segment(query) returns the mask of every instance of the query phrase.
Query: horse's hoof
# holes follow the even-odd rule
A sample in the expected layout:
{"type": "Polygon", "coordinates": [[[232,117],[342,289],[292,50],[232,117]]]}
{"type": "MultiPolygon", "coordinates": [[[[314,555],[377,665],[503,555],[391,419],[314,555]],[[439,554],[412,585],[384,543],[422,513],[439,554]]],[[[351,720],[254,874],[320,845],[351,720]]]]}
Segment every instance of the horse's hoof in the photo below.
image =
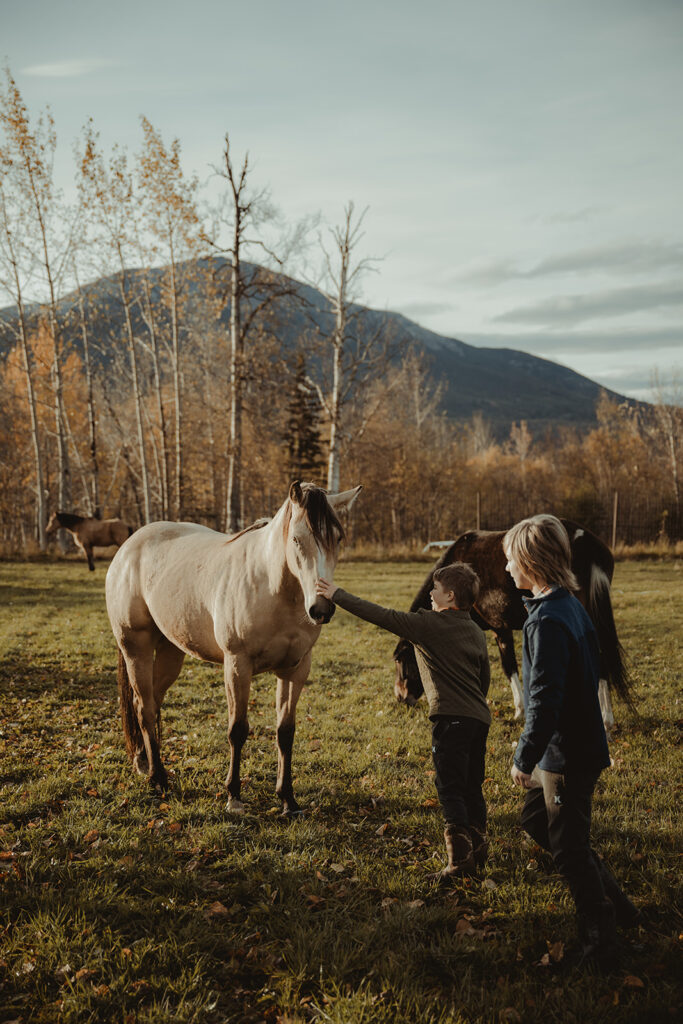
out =
{"type": "Polygon", "coordinates": [[[302,819],[305,815],[305,813],[303,809],[297,807],[296,809],[291,809],[285,808],[282,812],[281,817],[287,820],[293,821],[302,819]]]}
{"type": "Polygon", "coordinates": [[[245,805],[240,800],[230,797],[226,805],[226,810],[230,813],[240,815],[244,815],[246,811],[245,805]]]}
{"type": "Polygon", "coordinates": [[[520,709],[515,709],[514,720],[516,721],[520,721],[524,719],[524,712],[522,708],[518,708],[520,709]]]}
{"type": "Polygon", "coordinates": [[[133,759],[133,767],[138,774],[146,778],[149,778],[149,764],[145,753],[137,753],[133,759]]]}

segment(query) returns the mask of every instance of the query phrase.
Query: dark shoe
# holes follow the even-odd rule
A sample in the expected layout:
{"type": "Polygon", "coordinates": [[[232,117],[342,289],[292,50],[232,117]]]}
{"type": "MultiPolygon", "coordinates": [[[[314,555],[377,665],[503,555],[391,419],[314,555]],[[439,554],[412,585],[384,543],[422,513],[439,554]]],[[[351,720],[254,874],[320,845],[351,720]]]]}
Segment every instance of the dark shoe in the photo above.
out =
{"type": "Polygon", "coordinates": [[[446,882],[450,879],[472,874],[475,869],[472,840],[468,828],[464,826],[452,825],[445,825],[444,836],[448,858],[448,864],[440,873],[438,877],[441,882],[446,882]]]}
{"type": "Polygon", "coordinates": [[[469,833],[472,843],[474,864],[476,868],[480,870],[484,868],[488,857],[489,843],[485,831],[474,826],[469,826],[469,833]]]}
{"type": "Polygon", "coordinates": [[[575,967],[595,967],[603,971],[612,971],[618,966],[619,954],[616,930],[616,918],[615,909],[610,900],[604,900],[589,914],[578,915],[579,948],[573,962],[575,967]]]}

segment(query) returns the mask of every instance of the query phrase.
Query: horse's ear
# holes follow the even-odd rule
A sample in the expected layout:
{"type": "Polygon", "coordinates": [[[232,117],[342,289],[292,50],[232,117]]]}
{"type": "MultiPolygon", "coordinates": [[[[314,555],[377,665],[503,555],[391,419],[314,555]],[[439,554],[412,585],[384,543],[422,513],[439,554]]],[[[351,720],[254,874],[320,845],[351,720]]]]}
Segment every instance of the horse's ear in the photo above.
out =
{"type": "Polygon", "coordinates": [[[291,484],[289,492],[289,499],[295,504],[300,505],[303,498],[303,494],[300,482],[297,480],[291,484]]]}
{"type": "Polygon", "coordinates": [[[329,503],[336,512],[344,511],[348,511],[355,501],[362,489],[362,484],[349,490],[335,494],[328,494],[327,497],[329,503]]]}

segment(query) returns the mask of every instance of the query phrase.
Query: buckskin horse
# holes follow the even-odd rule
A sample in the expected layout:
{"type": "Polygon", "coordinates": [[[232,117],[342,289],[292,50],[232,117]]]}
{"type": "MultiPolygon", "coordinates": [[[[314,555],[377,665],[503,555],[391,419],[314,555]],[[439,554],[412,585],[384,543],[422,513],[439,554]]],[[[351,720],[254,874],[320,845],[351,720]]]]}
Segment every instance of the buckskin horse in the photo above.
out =
{"type": "MultiPolygon", "coordinates": [[[[505,531],[469,531],[451,544],[431,570],[411,606],[411,611],[430,607],[429,593],[433,585],[433,571],[438,567],[460,561],[470,564],[480,578],[480,593],[470,615],[484,630],[491,629],[495,634],[503,670],[511,686],[516,719],[524,718],[523,701],[512,631],[521,629],[526,618],[526,612],[521,595],[505,568],[507,561],[502,544],[505,531]]],[[[608,547],[588,530],[571,521],[562,519],[570,540],[572,556],[572,569],[580,586],[577,596],[586,609],[596,627],[601,654],[600,704],[605,728],[609,731],[614,725],[610,688],[627,702],[631,701],[630,685],[622,648],[617,636],[610,595],[610,586],[614,569],[614,559],[608,547]]],[[[402,639],[397,643],[393,654],[396,672],[394,688],[396,699],[412,706],[424,692],[412,644],[402,639]]]]}
{"type": "Polygon", "coordinates": [[[95,570],[93,554],[93,547],[106,547],[115,546],[120,547],[135,530],[118,518],[102,520],[92,517],[84,517],[74,513],[53,512],[46,527],[46,534],[51,535],[60,529],[64,529],[71,534],[76,544],[86,556],[90,572],[95,570]]]}
{"type": "Polygon", "coordinates": [[[276,694],[278,767],[276,790],[287,816],[301,813],[292,789],[291,764],[297,702],[310,670],[312,649],[335,607],[316,593],[315,582],[320,575],[332,580],[343,532],[338,513],[351,507],[361,487],[333,495],[311,484],[292,483],[288,497],[272,519],[261,520],[232,537],[191,523],[156,522],[141,528],[113,558],[106,577],[106,600],[111,626],[119,648],[118,675],[124,736],[134,767],[158,789],[165,790],[168,778],[160,754],[160,711],[166,692],[179,674],[186,654],[223,666],[229,721],[230,768],[226,781],[229,811],[242,812],[240,776],[241,750],[249,732],[247,712],[252,677],[270,670],[278,677],[276,694]]]}

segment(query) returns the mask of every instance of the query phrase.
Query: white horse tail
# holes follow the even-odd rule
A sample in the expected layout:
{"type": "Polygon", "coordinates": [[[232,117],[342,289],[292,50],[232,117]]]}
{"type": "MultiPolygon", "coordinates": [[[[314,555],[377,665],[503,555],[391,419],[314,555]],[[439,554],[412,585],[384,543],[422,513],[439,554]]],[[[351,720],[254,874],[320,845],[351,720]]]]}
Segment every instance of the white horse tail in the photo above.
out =
{"type": "Polygon", "coordinates": [[[612,609],[610,581],[609,577],[603,569],[594,562],[591,567],[587,610],[597,632],[601,656],[601,674],[608,682],[611,689],[631,707],[633,702],[630,679],[624,651],[618,637],[612,609]]]}

